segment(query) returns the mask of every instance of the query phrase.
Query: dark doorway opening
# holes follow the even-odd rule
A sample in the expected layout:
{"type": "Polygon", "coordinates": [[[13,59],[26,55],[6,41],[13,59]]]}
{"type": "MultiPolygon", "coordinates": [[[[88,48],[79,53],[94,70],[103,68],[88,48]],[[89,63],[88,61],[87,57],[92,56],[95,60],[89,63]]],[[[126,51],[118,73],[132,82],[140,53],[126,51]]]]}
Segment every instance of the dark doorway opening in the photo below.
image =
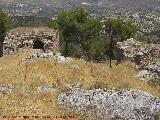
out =
{"type": "Polygon", "coordinates": [[[44,43],[40,40],[36,40],[34,41],[33,42],[33,49],[43,49],[44,51],[44,43]]]}

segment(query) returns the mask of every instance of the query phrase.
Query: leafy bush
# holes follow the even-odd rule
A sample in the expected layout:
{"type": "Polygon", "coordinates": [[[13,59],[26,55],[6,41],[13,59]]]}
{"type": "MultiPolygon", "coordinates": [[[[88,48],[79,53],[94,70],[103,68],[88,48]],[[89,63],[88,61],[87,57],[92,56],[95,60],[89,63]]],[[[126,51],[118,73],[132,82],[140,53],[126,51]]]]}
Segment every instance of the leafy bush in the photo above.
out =
{"type": "Polygon", "coordinates": [[[92,60],[94,60],[98,61],[102,59],[105,53],[106,49],[106,45],[105,41],[101,40],[92,40],[90,44],[89,43],[90,47],[89,50],[92,60]]]}

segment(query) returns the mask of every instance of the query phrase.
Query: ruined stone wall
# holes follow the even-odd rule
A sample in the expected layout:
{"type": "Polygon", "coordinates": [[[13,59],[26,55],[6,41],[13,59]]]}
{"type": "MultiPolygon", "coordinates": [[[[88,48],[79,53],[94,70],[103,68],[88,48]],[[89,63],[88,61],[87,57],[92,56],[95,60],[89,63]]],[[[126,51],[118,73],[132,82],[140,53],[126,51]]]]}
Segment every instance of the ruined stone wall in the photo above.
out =
{"type": "Polygon", "coordinates": [[[125,57],[130,58],[133,63],[135,63],[136,67],[141,68],[139,69],[143,68],[142,69],[146,67],[147,65],[151,64],[155,64],[158,60],[158,59],[160,56],[160,48],[154,44],[148,44],[137,41],[131,38],[132,39],[127,39],[126,41],[120,42],[117,43],[117,48],[118,46],[119,50],[125,57]]]}
{"type": "Polygon", "coordinates": [[[22,48],[33,48],[34,45],[38,43],[35,42],[37,41],[44,45],[40,48],[44,50],[44,52],[48,52],[53,51],[51,52],[57,53],[59,50],[59,36],[58,31],[45,27],[40,27],[42,28],[17,28],[12,30],[8,32],[4,41],[3,50],[4,55],[11,54],[17,52],[22,48]]]}
{"type": "Polygon", "coordinates": [[[160,80],[160,60],[159,62],[160,54],[160,47],[159,49],[158,45],[152,44],[148,44],[137,41],[131,38],[132,39],[125,40],[127,41],[119,42],[118,41],[117,46],[122,53],[125,57],[130,58],[131,62],[137,67],[139,71],[139,75],[137,75],[141,78],[145,78],[142,80],[160,80]]]}

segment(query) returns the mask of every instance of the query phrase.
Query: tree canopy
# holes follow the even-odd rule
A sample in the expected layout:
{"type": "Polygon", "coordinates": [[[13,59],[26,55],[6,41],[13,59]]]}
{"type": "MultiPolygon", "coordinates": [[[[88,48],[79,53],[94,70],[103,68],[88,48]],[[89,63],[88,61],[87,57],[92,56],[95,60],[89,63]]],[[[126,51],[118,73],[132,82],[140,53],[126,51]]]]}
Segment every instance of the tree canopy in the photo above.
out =
{"type": "Polygon", "coordinates": [[[75,44],[79,44],[80,48],[85,55],[86,55],[89,60],[91,56],[88,51],[89,47],[89,44],[92,39],[94,39],[94,37],[98,35],[101,29],[101,24],[99,20],[91,18],[88,13],[88,12],[81,8],[77,8],[72,10],[66,11],[64,11],[59,14],[56,20],[54,20],[49,23],[49,27],[51,27],[59,30],[63,38],[63,42],[65,42],[65,44],[64,55],[67,56],[69,55],[68,51],[69,47],[69,45],[71,42],[75,44]]]}
{"type": "MultiPolygon", "coordinates": [[[[124,22],[122,20],[113,18],[108,18],[104,23],[104,27],[105,25],[104,29],[106,36],[108,36],[110,40],[109,50],[110,66],[111,67],[112,67],[111,63],[112,57],[113,59],[114,50],[116,46],[117,41],[123,41],[129,38],[134,36],[137,31],[137,29],[136,25],[131,22],[132,21],[124,22]]],[[[118,57],[117,59],[117,64],[118,62],[118,57]]]]}
{"type": "Polygon", "coordinates": [[[116,42],[126,40],[126,39],[134,36],[137,31],[137,27],[131,21],[125,22],[123,20],[112,18],[108,18],[103,22],[90,16],[88,12],[85,9],[81,8],[77,8],[69,10],[65,11],[62,11],[57,17],[57,18],[49,22],[48,25],[50,27],[59,30],[60,34],[60,43],[62,52],[64,56],[78,56],[87,58],[87,60],[97,60],[100,58],[104,58],[105,54],[106,55],[110,57],[110,62],[116,52],[115,50],[116,42]]]}
{"type": "Polygon", "coordinates": [[[11,27],[11,22],[4,12],[1,10],[0,11],[0,57],[3,56],[3,44],[6,34],[7,30],[11,27]]]}
{"type": "Polygon", "coordinates": [[[11,21],[10,20],[2,10],[0,10],[0,42],[3,42],[4,40],[5,35],[7,31],[11,26],[11,21]]]}

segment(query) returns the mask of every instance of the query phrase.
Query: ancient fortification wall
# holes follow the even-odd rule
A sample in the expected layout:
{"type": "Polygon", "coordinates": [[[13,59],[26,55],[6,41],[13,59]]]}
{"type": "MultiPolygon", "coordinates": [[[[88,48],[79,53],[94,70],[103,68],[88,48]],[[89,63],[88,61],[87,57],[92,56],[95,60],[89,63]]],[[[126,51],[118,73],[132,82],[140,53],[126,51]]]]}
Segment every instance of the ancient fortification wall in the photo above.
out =
{"type": "Polygon", "coordinates": [[[51,52],[57,53],[59,50],[59,36],[58,31],[54,30],[50,28],[45,27],[31,28],[26,28],[22,27],[24,28],[18,28],[11,30],[8,32],[4,41],[3,49],[3,53],[4,55],[11,54],[17,52],[22,48],[29,48],[38,49],[42,49],[45,51],[43,52],[48,52],[53,51],[51,52]]]}
{"type": "Polygon", "coordinates": [[[154,44],[148,44],[137,41],[132,38],[125,41],[117,43],[117,48],[118,46],[120,52],[122,52],[122,53],[125,57],[130,58],[131,62],[137,67],[139,71],[139,75],[137,76],[146,81],[151,80],[160,80],[160,60],[159,62],[160,56],[160,49],[158,45],[154,44]]]}

